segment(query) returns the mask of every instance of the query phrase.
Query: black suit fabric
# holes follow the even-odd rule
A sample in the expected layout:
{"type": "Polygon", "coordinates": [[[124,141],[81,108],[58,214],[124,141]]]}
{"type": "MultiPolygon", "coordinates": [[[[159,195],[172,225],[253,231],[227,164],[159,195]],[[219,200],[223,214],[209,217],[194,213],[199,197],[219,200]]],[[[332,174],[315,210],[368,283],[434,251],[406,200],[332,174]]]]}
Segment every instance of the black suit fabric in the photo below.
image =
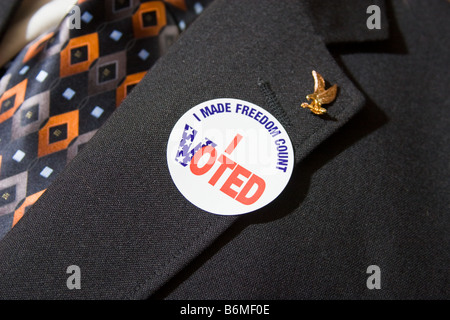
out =
{"type": "Polygon", "coordinates": [[[449,55],[449,3],[443,0],[414,2],[332,1],[319,4],[312,1],[233,1],[215,0],[154,66],[90,142],[19,222],[0,243],[0,297],[4,299],[341,299],[402,299],[449,298],[449,123],[448,75],[449,55]],[[205,212],[188,202],[175,186],[167,168],[166,153],[168,137],[176,121],[190,108],[204,101],[222,97],[236,98],[252,102],[281,117],[295,149],[295,169],[288,186],[274,202],[255,212],[241,216],[220,216],[205,212]],[[326,116],[317,116],[299,106],[313,89],[312,70],[317,70],[328,82],[339,86],[337,100],[330,105],[326,116]],[[382,30],[368,30],[365,24],[367,5],[377,3],[383,9],[382,30]],[[82,270],[82,290],[68,290],[66,268],[77,264],[82,270]],[[369,290],[366,284],[370,264],[381,268],[381,290],[369,290]],[[276,99],[269,100],[260,87],[264,83],[276,99]]]}

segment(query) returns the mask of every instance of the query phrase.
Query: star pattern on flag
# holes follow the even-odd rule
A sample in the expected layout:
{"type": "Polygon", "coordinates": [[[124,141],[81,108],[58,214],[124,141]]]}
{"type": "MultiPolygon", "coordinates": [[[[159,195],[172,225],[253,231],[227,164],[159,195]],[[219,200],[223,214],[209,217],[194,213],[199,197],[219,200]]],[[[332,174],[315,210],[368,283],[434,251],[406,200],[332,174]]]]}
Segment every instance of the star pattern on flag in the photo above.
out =
{"type": "Polygon", "coordinates": [[[190,162],[192,158],[197,151],[205,146],[210,145],[216,148],[216,144],[206,137],[202,139],[202,142],[198,143],[195,147],[190,150],[191,145],[194,143],[194,140],[197,135],[198,131],[193,128],[187,124],[186,124],[184,129],[178,150],[176,154],[175,161],[179,163],[184,166],[187,166],[190,162]]]}

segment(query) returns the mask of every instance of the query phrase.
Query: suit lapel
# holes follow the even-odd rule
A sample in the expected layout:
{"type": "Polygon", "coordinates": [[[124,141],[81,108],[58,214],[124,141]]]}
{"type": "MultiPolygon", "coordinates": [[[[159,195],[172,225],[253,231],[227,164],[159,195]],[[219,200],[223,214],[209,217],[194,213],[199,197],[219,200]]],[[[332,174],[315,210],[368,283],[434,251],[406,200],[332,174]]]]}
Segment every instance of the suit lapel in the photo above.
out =
{"type": "MultiPolygon", "coordinates": [[[[224,97],[236,98],[251,102],[282,118],[294,146],[296,165],[325,139],[348,121],[364,105],[364,98],[347,78],[331,56],[309,17],[311,8],[305,3],[293,1],[232,1],[216,0],[155,65],[104,126],[21,221],[0,244],[0,269],[6,271],[1,277],[12,283],[24,276],[29,280],[13,288],[9,298],[27,293],[40,298],[147,298],[211,245],[241,217],[219,216],[204,212],[187,201],[174,185],[167,168],[166,159],[167,140],[174,124],[190,108],[207,100],[224,97]],[[328,115],[320,117],[299,106],[314,89],[311,70],[317,70],[328,82],[339,86],[337,98],[328,108],[328,115]],[[73,292],[64,288],[65,274],[60,272],[71,264],[79,265],[82,271],[84,290],[73,292]],[[39,272],[30,273],[31,266],[39,272]]],[[[282,196],[262,211],[267,214],[279,207],[291,207],[282,196]]],[[[246,216],[250,220],[258,215],[258,211],[246,216]]]]}

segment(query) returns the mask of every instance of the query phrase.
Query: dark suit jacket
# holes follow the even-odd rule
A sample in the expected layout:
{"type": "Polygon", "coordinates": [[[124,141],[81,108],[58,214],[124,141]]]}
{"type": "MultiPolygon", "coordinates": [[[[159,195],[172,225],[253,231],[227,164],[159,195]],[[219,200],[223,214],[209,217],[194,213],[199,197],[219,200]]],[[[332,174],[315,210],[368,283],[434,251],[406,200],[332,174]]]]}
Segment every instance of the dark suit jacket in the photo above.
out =
{"type": "Polygon", "coordinates": [[[72,299],[132,299],[155,298],[182,299],[394,299],[449,298],[449,104],[448,93],[449,3],[445,0],[385,3],[377,1],[330,1],[216,0],[158,62],[66,170],[0,243],[0,297],[4,299],[29,298],[72,299]],[[167,167],[166,152],[168,137],[175,123],[187,110],[201,102],[220,97],[236,98],[252,102],[275,114],[285,114],[284,124],[295,148],[295,169],[289,184],[276,200],[258,211],[241,216],[220,216],[204,212],[187,201],[174,185],[167,167]],[[339,84],[338,96],[325,116],[317,116],[299,106],[313,89],[312,70],[317,70],[332,84],[339,84]],[[376,3],[383,8],[382,30],[368,30],[366,7],[376,3]],[[71,265],[80,265],[82,289],[68,290],[66,268],[71,265]],[[378,265],[381,271],[381,290],[369,290],[366,285],[369,265],[378,265]]]}

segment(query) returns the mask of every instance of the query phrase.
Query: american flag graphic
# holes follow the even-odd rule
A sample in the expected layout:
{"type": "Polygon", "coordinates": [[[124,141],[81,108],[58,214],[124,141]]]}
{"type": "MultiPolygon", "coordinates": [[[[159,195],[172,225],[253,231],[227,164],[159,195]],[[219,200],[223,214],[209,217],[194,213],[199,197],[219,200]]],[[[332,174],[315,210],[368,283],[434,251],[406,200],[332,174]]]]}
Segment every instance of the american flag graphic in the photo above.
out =
{"type": "Polygon", "coordinates": [[[194,147],[191,148],[194,142],[195,138],[198,132],[186,123],[178,149],[177,154],[175,161],[179,163],[185,167],[189,164],[192,158],[197,151],[205,146],[210,145],[215,148],[217,145],[206,137],[194,147]]]}

